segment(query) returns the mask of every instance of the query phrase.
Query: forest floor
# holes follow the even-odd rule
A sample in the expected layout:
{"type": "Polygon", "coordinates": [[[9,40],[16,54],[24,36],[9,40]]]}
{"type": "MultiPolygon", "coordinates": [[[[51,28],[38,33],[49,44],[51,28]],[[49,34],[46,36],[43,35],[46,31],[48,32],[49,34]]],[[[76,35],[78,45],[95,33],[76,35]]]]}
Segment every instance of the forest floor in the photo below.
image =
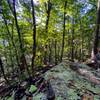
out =
{"type": "MultiPolygon", "coordinates": [[[[46,71],[45,78],[47,80],[49,79],[52,86],[55,92],[56,98],[55,100],[87,100],[89,99],[87,98],[92,98],[88,100],[99,100],[100,100],[100,84],[96,84],[92,82],[88,79],[86,79],[85,75],[83,75],[85,76],[81,75],[75,71],[74,71],[70,68],[70,64],[68,62],[64,62],[56,66],[47,72],[46,71]],[[87,99],[82,99],[86,97],[87,99]]],[[[95,70],[92,70],[94,69],[87,66],[88,65],[81,64],[81,68],[89,71],[90,72],[95,73],[95,70]]],[[[100,78],[99,76],[98,78],[100,78]]]]}
{"type": "MultiPolygon", "coordinates": [[[[71,64],[67,61],[65,61],[59,64],[60,65],[55,66],[46,72],[47,73],[42,74],[42,78],[45,80],[40,82],[42,83],[40,83],[38,87],[36,84],[36,88],[37,88],[34,94],[33,95],[33,100],[50,100],[48,99],[47,98],[48,94],[49,96],[53,96],[53,94],[55,95],[55,99],[53,100],[100,100],[100,76],[95,74],[97,73],[96,70],[84,64],[80,64],[81,68],[84,71],[85,68],[85,72],[89,73],[87,75],[81,74],[80,74],[76,71],[75,71],[70,68],[71,64]],[[90,76],[88,79],[89,74],[90,75],[92,75],[91,77],[94,76],[92,77],[96,76],[97,80],[96,81],[92,80],[91,80],[90,76]],[[48,90],[47,82],[51,83],[50,84],[49,88],[48,90]],[[50,92],[51,90],[51,94],[50,92]]],[[[15,100],[12,98],[14,98],[12,94],[10,98],[7,97],[5,100],[15,100]]],[[[25,96],[20,100],[26,100],[26,96],[25,96]]],[[[39,83],[39,79],[38,81],[35,83],[39,83]]],[[[49,99],[52,100],[54,99],[49,99]]]]}

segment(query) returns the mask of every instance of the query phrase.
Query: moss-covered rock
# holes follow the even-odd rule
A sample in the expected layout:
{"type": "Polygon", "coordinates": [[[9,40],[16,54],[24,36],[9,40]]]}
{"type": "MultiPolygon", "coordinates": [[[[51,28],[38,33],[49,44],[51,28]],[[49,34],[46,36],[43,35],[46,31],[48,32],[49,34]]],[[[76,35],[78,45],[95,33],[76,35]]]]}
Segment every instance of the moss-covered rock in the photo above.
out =
{"type": "MultiPolygon", "coordinates": [[[[55,100],[78,100],[78,99],[80,100],[81,99],[83,94],[86,92],[89,93],[87,92],[91,93],[89,92],[93,93],[100,94],[100,87],[99,85],[95,85],[94,87],[94,84],[84,78],[85,77],[80,75],[74,71],[70,69],[70,67],[68,63],[62,63],[58,65],[53,68],[47,72],[45,74],[45,79],[50,81],[51,84],[54,90],[56,98],[55,100]]],[[[80,68],[85,68],[90,71],[91,71],[91,72],[95,70],[93,70],[86,65],[82,64],[82,67],[80,68]]],[[[100,95],[94,95],[94,100],[100,100],[98,99],[100,95]]]]}

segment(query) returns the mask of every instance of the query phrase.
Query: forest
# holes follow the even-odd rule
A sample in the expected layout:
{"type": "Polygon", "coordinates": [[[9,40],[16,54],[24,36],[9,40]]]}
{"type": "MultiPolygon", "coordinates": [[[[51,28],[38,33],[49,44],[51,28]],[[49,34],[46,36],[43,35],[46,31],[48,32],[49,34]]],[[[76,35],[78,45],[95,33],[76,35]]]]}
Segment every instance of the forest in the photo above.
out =
{"type": "Polygon", "coordinates": [[[100,100],[100,40],[99,42],[100,36],[100,0],[0,0],[0,100],[100,100]]]}

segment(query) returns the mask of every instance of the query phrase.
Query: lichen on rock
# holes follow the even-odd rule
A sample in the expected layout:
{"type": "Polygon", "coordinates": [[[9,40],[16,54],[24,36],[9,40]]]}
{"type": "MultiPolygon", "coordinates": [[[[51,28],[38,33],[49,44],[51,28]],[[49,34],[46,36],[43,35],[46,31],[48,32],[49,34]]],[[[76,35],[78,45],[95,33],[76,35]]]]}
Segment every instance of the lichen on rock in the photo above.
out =
{"type": "MultiPolygon", "coordinates": [[[[56,99],[54,100],[73,100],[82,99],[82,94],[83,96],[86,91],[87,93],[91,91],[93,91],[95,93],[100,94],[100,87],[99,85],[95,86],[95,88],[93,87],[93,83],[90,82],[84,78],[85,77],[80,75],[74,71],[70,69],[70,65],[65,63],[61,63],[45,73],[45,80],[49,80],[52,86],[55,93],[56,99]]],[[[94,98],[98,98],[98,95],[94,95],[94,98]]],[[[84,68],[84,66],[86,67],[85,68],[89,66],[83,65],[82,67],[84,68]]],[[[86,68],[89,69],[91,68],[86,68]]],[[[94,99],[97,100],[99,99],[94,99]]]]}

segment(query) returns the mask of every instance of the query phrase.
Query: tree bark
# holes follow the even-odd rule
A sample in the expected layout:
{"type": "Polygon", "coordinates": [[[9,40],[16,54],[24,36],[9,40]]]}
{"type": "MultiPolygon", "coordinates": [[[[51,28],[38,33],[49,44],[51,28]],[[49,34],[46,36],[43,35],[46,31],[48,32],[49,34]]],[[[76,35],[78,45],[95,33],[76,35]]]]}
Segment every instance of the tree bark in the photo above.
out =
{"type": "Polygon", "coordinates": [[[10,32],[8,26],[6,18],[5,20],[5,16],[3,12],[4,11],[2,11],[4,22],[7,30],[8,36],[9,34],[10,39],[12,42],[12,44],[15,50],[16,56],[17,65],[19,66],[20,69],[20,67],[19,59],[18,55],[15,43],[14,42],[13,37],[10,32]]]}
{"type": "Polygon", "coordinates": [[[49,63],[51,63],[52,59],[51,61],[52,57],[52,45],[51,44],[53,43],[50,43],[51,41],[49,43],[49,63]]]}
{"type": "Polygon", "coordinates": [[[19,27],[17,18],[15,4],[15,0],[13,0],[13,15],[15,19],[15,22],[18,35],[20,47],[21,53],[20,61],[21,63],[20,67],[21,66],[20,70],[22,71],[22,70],[26,69],[29,75],[29,70],[27,64],[24,52],[24,48],[21,36],[20,28],[19,27]]]}
{"type": "Polygon", "coordinates": [[[21,36],[20,28],[19,27],[16,13],[16,7],[15,6],[16,0],[13,0],[12,7],[10,2],[11,1],[7,0],[7,2],[12,13],[14,17],[15,21],[16,29],[18,34],[19,44],[20,49],[21,53],[20,58],[20,69],[21,71],[26,69],[29,75],[29,70],[28,69],[26,60],[24,52],[24,48],[21,36]]]}
{"type": "Polygon", "coordinates": [[[72,20],[72,34],[71,45],[72,45],[71,50],[71,60],[74,61],[74,17],[72,20]]]}
{"type": "Polygon", "coordinates": [[[83,36],[82,25],[81,18],[80,20],[80,26],[81,38],[81,48],[80,59],[79,60],[83,61],[83,41],[84,43],[83,39],[84,41],[83,36]]]}
{"type": "Polygon", "coordinates": [[[64,16],[63,20],[64,18],[63,23],[63,35],[62,44],[61,57],[60,61],[62,61],[64,50],[64,46],[65,42],[64,44],[65,36],[65,29],[66,17],[66,11],[67,1],[65,1],[64,6],[64,16]]]}
{"type": "MultiPolygon", "coordinates": [[[[51,11],[52,7],[52,2],[51,4],[50,0],[48,0],[46,5],[46,2],[45,4],[46,14],[47,14],[46,18],[46,22],[45,26],[46,36],[48,35],[48,28],[50,16],[51,11]]],[[[48,63],[47,62],[47,57],[46,59],[47,55],[47,50],[46,46],[48,45],[45,45],[45,49],[44,58],[44,64],[48,63]]]]}
{"type": "Polygon", "coordinates": [[[46,18],[46,28],[45,26],[46,30],[46,33],[48,33],[48,28],[50,16],[51,11],[52,7],[52,2],[51,4],[50,0],[48,0],[48,4],[46,5],[45,3],[47,17],[46,18]]]}
{"type": "MultiPolygon", "coordinates": [[[[36,24],[35,15],[34,4],[33,0],[31,0],[32,12],[33,25],[33,46],[32,53],[33,51],[32,62],[32,71],[36,70],[35,69],[34,66],[36,53],[36,24]]],[[[34,76],[34,73],[33,74],[34,76]]]]}
{"type": "Polygon", "coordinates": [[[100,0],[98,0],[98,3],[97,14],[96,27],[94,40],[94,46],[93,44],[94,47],[93,48],[94,54],[97,54],[97,49],[99,44],[99,40],[100,32],[99,34],[100,30],[99,32],[100,24],[100,0]]]}
{"type": "Polygon", "coordinates": [[[55,65],[57,65],[57,41],[55,39],[55,65]]]}

